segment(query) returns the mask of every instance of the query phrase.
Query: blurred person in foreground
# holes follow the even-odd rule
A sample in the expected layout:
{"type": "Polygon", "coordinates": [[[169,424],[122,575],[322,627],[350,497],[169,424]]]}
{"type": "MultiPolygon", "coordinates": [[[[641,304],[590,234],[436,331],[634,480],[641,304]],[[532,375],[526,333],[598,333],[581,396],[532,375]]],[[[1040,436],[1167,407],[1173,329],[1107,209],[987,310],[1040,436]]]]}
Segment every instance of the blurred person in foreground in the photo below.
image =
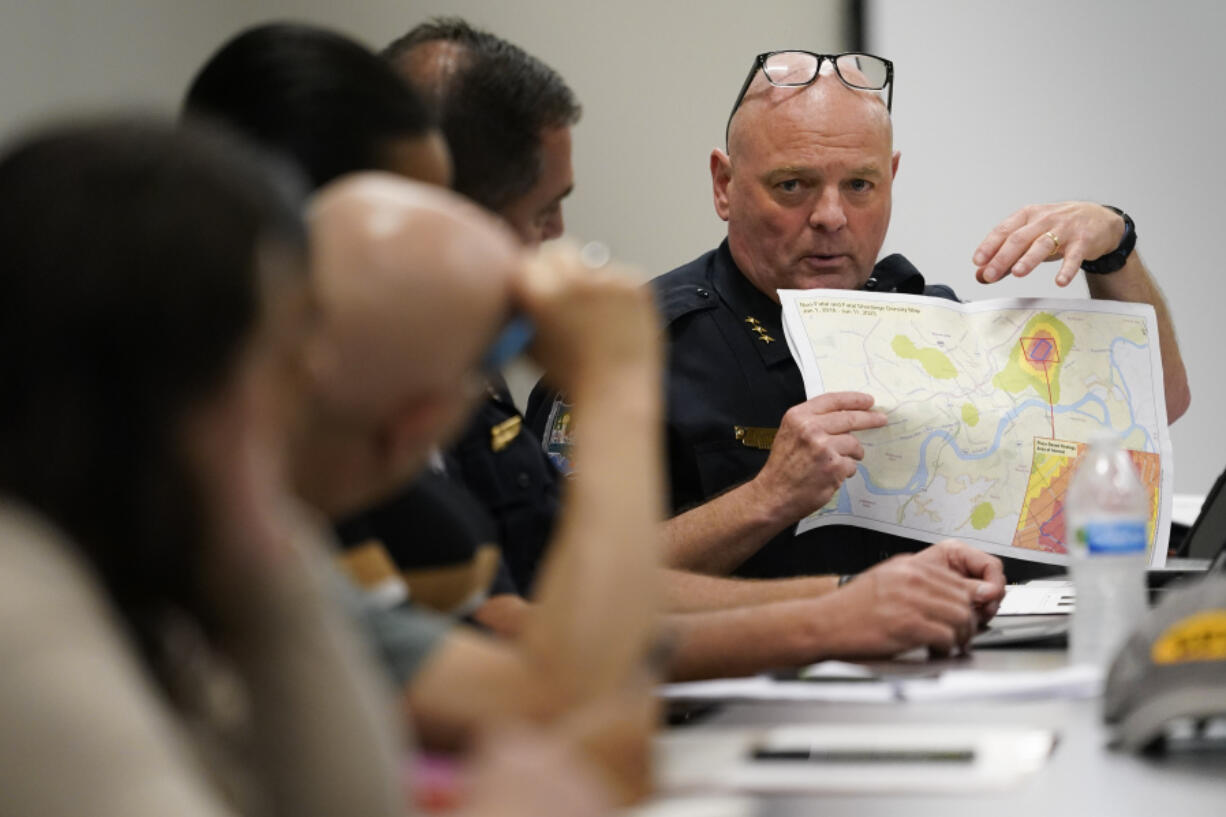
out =
{"type": "Polygon", "coordinates": [[[320,192],[311,211],[312,250],[326,335],[338,350],[334,377],[323,380],[311,397],[309,422],[294,457],[299,490],[310,503],[334,517],[379,501],[425,465],[433,448],[453,436],[479,398],[491,350],[503,340],[513,315],[523,314],[537,327],[530,354],[574,389],[577,413],[600,423],[577,444],[577,456],[602,464],[601,475],[570,492],[540,581],[535,612],[511,646],[457,628],[434,650],[405,689],[414,718],[438,732],[468,732],[510,716],[593,723],[608,712],[612,733],[626,736],[624,767],[614,770],[618,783],[634,786],[634,769],[646,775],[645,737],[651,726],[650,679],[644,663],[656,636],[655,578],[661,498],[659,451],[659,350],[651,301],[620,270],[590,270],[565,248],[526,257],[505,229],[484,212],[455,194],[381,172],[346,176],[320,192]],[[641,429],[632,442],[625,439],[626,428],[641,429]]]}
{"type": "MultiPolygon", "coordinates": [[[[337,603],[324,541],[291,496],[284,470],[306,387],[326,370],[327,353],[316,338],[318,310],[306,272],[307,245],[297,181],[231,138],[128,121],[64,127],[28,137],[0,156],[0,235],[6,247],[0,315],[0,373],[12,390],[0,408],[0,658],[6,670],[0,697],[6,736],[0,747],[0,781],[9,813],[39,815],[396,815],[406,813],[391,703],[337,603]]],[[[604,813],[602,786],[557,747],[527,733],[494,738],[479,759],[464,814],[538,814],[552,807],[583,815],[604,813]]]]}
{"type": "MultiPolygon", "coordinates": [[[[364,46],[337,33],[313,26],[274,22],[248,28],[228,39],[211,55],[192,80],[184,102],[185,117],[209,119],[233,129],[299,166],[315,189],[351,171],[378,169],[446,187],[452,178],[448,147],[421,100],[364,46]]],[[[494,575],[499,556],[491,537],[482,536],[478,520],[459,520],[449,528],[442,509],[466,506],[436,469],[429,467],[382,506],[379,514],[358,513],[335,521],[344,550],[343,565],[361,584],[395,600],[407,584],[415,605],[450,613],[465,612],[479,605],[486,593],[509,589],[509,579],[494,575]],[[386,542],[381,535],[383,516],[411,519],[414,542],[386,542]]]]}
{"type": "MultiPolygon", "coordinates": [[[[384,176],[337,182],[344,195],[324,192],[314,221],[322,307],[338,349],[337,371],[347,374],[313,395],[312,420],[297,451],[295,469],[303,496],[334,519],[349,518],[397,493],[472,409],[487,373],[476,352],[516,311],[527,312],[539,327],[533,353],[577,386],[603,427],[585,443],[584,457],[604,463],[608,478],[570,496],[539,589],[539,613],[512,644],[461,627],[440,629],[413,611],[388,610],[370,619],[393,678],[404,693],[405,708],[431,746],[459,746],[502,721],[524,719],[554,723],[585,745],[625,797],[642,793],[647,783],[646,742],[655,718],[643,654],[655,631],[654,567],[658,549],[652,517],[658,520],[661,499],[655,436],[639,434],[635,446],[618,443],[626,431],[658,423],[658,355],[650,302],[620,275],[590,271],[566,252],[526,262],[517,245],[493,219],[452,194],[384,176]],[[601,339],[579,331],[585,325],[616,325],[601,339]]],[[[366,167],[407,175],[395,148],[428,144],[429,125],[412,111],[413,94],[377,58],[341,36],[312,27],[277,25],[248,29],[223,46],[194,79],[185,106],[188,116],[216,118],[302,165],[317,184],[366,167]],[[332,114],[357,85],[365,84],[360,126],[332,134],[332,114]]],[[[407,514],[403,550],[431,548],[430,536],[407,514]]]]}
{"type": "Polygon", "coordinates": [[[245,813],[400,814],[394,744],[379,716],[383,700],[338,611],[329,602],[320,548],[291,510],[282,472],[286,432],[292,425],[313,318],[305,270],[306,238],[293,185],[274,178],[235,141],[136,124],[99,124],[50,131],[12,146],[0,163],[0,233],[6,245],[0,320],[4,341],[0,370],[11,391],[0,409],[2,519],[0,592],[6,733],[0,785],[14,813],[143,815],[245,813]]]}

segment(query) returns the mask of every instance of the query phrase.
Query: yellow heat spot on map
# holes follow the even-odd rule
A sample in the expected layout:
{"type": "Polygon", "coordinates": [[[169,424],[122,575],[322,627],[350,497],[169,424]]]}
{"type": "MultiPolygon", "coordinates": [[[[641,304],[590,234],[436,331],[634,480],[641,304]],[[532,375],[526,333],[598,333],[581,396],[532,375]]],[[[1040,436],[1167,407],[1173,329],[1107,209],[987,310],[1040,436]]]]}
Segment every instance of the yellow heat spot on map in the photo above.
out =
{"type": "Polygon", "coordinates": [[[964,423],[969,427],[973,427],[977,425],[980,417],[978,408],[973,404],[968,402],[963,404],[961,408],[961,415],[964,423]]]}
{"type": "Polygon", "coordinates": [[[995,510],[992,504],[988,502],[984,502],[975,506],[971,515],[971,525],[976,530],[982,530],[992,523],[995,518],[995,510]]]}
{"type": "Polygon", "coordinates": [[[935,348],[917,348],[912,340],[904,335],[896,335],[891,344],[891,348],[900,358],[915,360],[920,363],[928,374],[935,379],[954,379],[958,373],[956,368],[946,354],[935,348]]]}
{"type": "Polygon", "coordinates": [[[1067,325],[1048,312],[1040,312],[1031,318],[1021,332],[1019,342],[1013,346],[1007,365],[992,380],[993,385],[1011,394],[1016,394],[1031,387],[1042,400],[1058,405],[1060,398],[1060,384],[1059,377],[1064,360],[1074,341],[1074,335],[1067,325]]]}

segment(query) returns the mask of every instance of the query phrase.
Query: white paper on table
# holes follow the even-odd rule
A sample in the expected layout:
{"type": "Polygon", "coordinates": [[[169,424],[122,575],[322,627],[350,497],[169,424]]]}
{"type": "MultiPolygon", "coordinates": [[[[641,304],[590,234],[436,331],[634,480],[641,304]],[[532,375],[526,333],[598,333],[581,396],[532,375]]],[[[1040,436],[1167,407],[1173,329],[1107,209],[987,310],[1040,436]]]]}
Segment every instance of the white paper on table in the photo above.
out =
{"type": "Polygon", "coordinates": [[[889,681],[855,681],[847,682],[779,680],[763,675],[753,677],[667,684],[657,688],[657,695],[667,700],[731,700],[798,701],[864,703],[889,703],[897,700],[896,684],[889,681]]]}
{"type": "Polygon", "coordinates": [[[766,676],[669,684],[658,687],[657,694],[665,700],[700,700],[723,701],[741,700],[884,704],[915,702],[982,700],[1082,699],[1101,695],[1103,683],[1102,670],[1091,666],[1073,665],[1050,670],[1024,671],[988,671],[948,669],[935,678],[894,678],[857,682],[779,680],[766,676]]]}
{"type": "Polygon", "coordinates": [[[1070,614],[1074,611],[1075,593],[1071,582],[1046,583],[1039,585],[1007,585],[1005,596],[1000,605],[997,616],[1070,614]]]}
{"type": "Polygon", "coordinates": [[[910,702],[935,702],[981,700],[1078,699],[1096,697],[1101,694],[1103,686],[1103,671],[1097,667],[1088,665],[1074,665],[1051,670],[993,672],[970,670],[948,670],[935,679],[917,679],[900,682],[902,698],[910,702]]]}
{"type": "Polygon", "coordinates": [[[797,523],[796,534],[828,524],[850,524],[931,543],[953,536],[989,552],[1038,562],[1068,564],[1063,542],[1062,494],[1079,449],[1104,430],[1120,435],[1139,458],[1146,481],[1157,495],[1149,566],[1160,567],[1165,563],[1171,515],[1173,466],[1155,314],[1151,305],[1080,299],[1003,299],[963,303],[916,295],[821,289],[779,290],[786,338],[810,398],[830,390],[870,392],[890,419],[887,427],[856,433],[866,452],[856,474],[845,482],[829,504],[797,523]]]}
{"type": "Polygon", "coordinates": [[[734,791],[759,793],[812,792],[843,793],[919,793],[997,790],[1013,786],[1042,767],[1052,750],[1056,735],[1050,730],[1011,726],[938,726],[903,724],[867,724],[859,725],[796,726],[775,729],[701,730],[662,734],[655,741],[656,776],[662,791],[734,791]],[[750,757],[753,748],[764,745],[773,748],[803,747],[817,751],[866,751],[871,752],[972,750],[974,759],[965,762],[953,761],[755,761],[750,757]]]}
{"type": "Polygon", "coordinates": [[[804,680],[819,680],[833,682],[848,680],[853,681],[878,680],[879,676],[871,669],[865,665],[836,660],[826,660],[803,667],[799,672],[798,677],[804,680]]]}

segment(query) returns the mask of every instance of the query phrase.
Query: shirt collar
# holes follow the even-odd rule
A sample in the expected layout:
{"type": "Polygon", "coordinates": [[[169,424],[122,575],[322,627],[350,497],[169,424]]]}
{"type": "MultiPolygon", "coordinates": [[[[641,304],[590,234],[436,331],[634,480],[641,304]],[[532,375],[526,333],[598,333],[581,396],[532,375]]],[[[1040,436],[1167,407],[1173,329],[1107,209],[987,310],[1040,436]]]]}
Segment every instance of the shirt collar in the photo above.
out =
{"type": "MultiPolygon", "coordinates": [[[[793,360],[782,330],[781,306],[758,289],[740,270],[731,254],[726,238],[713,256],[711,276],[713,288],[736,316],[742,328],[753,340],[753,344],[768,367],[793,360]]],[[[925,284],[923,276],[901,254],[893,254],[878,261],[863,289],[867,291],[923,294],[925,284]]]]}
{"type": "Polygon", "coordinates": [[[780,305],[763,293],[740,271],[735,263],[725,238],[715,254],[712,266],[712,284],[714,288],[736,317],[741,330],[745,332],[767,366],[773,366],[792,359],[783,332],[780,305]]]}

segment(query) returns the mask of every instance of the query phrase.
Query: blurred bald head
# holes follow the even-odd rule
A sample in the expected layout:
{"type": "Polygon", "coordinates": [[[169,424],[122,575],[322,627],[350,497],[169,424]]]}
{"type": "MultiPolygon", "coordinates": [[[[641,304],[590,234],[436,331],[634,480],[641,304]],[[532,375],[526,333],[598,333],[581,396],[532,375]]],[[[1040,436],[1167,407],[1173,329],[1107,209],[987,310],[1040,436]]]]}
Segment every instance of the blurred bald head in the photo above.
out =
{"type": "Polygon", "coordinates": [[[312,499],[334,512],[377,499],[420,467],[432,447],[444,442],[464,421],[476,395],[483,353],[509,314],[511,278],[520,260],[515,240],[495,219],[454,193],[387,174],[369,173],[350,176],[323,189],[310,212],[312,262],[326,335],[334,348],[335,360],[318,378],[315,419],[317,436],[307,459],[326,458],[338,484],[312,486],[312,499]]]}

